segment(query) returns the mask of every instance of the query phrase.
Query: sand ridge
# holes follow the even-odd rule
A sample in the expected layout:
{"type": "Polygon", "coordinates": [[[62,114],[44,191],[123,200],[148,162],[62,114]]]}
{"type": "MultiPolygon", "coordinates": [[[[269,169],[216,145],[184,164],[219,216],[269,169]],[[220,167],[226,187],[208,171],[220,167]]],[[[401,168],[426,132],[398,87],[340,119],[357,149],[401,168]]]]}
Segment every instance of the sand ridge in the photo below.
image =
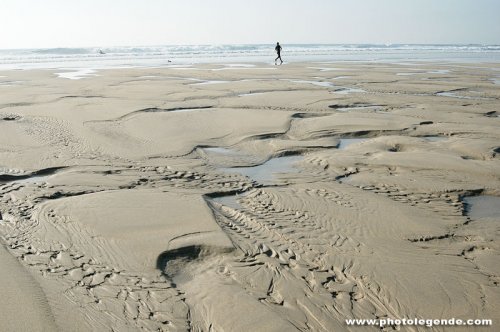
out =
{"type": "MultiPolygon", "coordinates": [[[[181,70],[173,68],[142,68],[103,70],[79,80],[69,80],[49,70],[4,71],[0,80],[17,81],[16,85],[0,86],[0,238],[6,249],[2,253],[13,273],[25,274],[26,293],[19,292],[21,306],[34,293],[40,301],[33,302],[31,314],[44,316],[35,328],[66,331],[211,331],[323,331],[358,330],[345,325],[345,318],[417,317],[422,318],[489,318],[497,322],[500,302],[498,259],[498,210],[472,215],[466,198],[488,196],[489,207],[500,196],[498,112],[500,91],[493,81],[495,64],[417,63],[411,66],[365,63],[300,63],[277,67],[260,64],[250,68],[225,70],[219,65],[199,65],[181,70]]],[[[429,330],[420,326],[408,330],[429,330]]]]}

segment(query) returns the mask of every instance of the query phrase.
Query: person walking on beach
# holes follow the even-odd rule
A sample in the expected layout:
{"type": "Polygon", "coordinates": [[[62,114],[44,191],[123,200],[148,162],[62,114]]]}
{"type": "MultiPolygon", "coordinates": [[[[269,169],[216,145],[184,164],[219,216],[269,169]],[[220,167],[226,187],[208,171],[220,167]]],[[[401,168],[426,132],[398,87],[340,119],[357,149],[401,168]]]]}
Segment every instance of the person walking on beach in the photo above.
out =
{"type": "Polygon", "coordinates": [[[281,55],[280,55],[282,48],[279,43],[278,41],[275,48],[275,50],[277,53],[277,58],[275,60],[275,66],[277,63],[278,58],[281,61],[280,66],[283,62],[282,58],[281,60],[281,55]]]}

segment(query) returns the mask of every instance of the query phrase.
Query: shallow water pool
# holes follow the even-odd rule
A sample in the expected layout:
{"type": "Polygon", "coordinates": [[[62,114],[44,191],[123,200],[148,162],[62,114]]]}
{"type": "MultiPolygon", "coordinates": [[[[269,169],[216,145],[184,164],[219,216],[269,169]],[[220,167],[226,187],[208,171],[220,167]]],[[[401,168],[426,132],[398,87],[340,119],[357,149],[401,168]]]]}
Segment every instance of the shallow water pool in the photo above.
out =
{"type": "Polygon", "coordinates": [[[462,200],[465,204],[465,210],[467,215],[474,219],[487,218],[500,218],[500,197],[496,196],[488,195],[480,195],[478,196],[474,196],[466,197],[462,200]]]}

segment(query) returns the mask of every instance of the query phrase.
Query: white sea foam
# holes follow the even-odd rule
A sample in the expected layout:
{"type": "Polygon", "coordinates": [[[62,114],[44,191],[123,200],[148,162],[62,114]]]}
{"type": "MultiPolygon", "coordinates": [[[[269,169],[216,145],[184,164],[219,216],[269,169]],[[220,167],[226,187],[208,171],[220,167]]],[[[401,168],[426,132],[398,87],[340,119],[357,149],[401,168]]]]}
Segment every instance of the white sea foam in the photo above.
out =
{"type": "MultiPolygon", "coordinates": [[[[69,48],[0,50],[0,69],[62,68],[113,68],[123,66],[129,67],[137,66],[186,67],[191,64],[204,63],[216,63],[223,64],[224,68],[249,68],[247,63],[269,63],[275,58],[274,44],[260,44],[256,45],[181,45],[159,46],[69,48]]],[[[287,62],[308,61],[326,64],[342,61],[387,61],[393,63],[408,64],[409,61],[442,60],[448,60],[464,62],[500,62],[500,45],[408,45],[398,44],[394,45],[350,44],[329,45],[307,44],[298,45],[290,44],[283,44],[282,58],[287,62]]],[[[331,71],[336,69],[319,65],[317,69],[323,71],[331,71]]]]}

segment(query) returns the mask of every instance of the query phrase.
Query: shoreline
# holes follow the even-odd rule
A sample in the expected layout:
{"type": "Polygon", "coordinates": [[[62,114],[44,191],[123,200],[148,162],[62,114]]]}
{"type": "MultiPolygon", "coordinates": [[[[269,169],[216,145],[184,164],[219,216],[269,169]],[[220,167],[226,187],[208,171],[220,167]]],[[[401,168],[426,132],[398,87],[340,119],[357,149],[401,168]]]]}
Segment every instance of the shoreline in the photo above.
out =
{"type": "MultiPolygon", "coordinates": [[[[20,69],[77,68],[88,69],[132,67],[164,67],[179,65],[199,65],[233,63],[248,63],[271,64],[274,57],[274,45],[260,45],[204,45],[162,46],[115,47],[99,48],[94,47],[86,48],[63,48],[0,50],[0,69],[20,69]]],[[[285,45],[283,53],[287,64],[321,62],[329,62],[344,63],[348,62],[395,63],[415,62],[434,63],[440,62],[459,63],[500,63],[500,46],[496,45],[320,45],[313,44],[295,45],[285,45]]]]}

